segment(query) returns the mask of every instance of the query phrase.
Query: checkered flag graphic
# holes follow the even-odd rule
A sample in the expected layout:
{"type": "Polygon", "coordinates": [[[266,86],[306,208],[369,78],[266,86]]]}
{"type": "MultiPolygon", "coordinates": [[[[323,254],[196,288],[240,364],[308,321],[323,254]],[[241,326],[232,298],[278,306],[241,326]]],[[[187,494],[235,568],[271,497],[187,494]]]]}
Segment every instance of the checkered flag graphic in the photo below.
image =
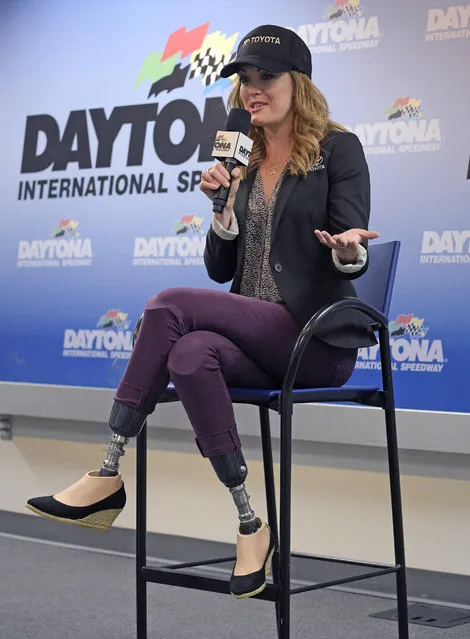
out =
{"type": "Polygon", "coordinates": [[[126,318],[116,317],[114,321],[114,326],[117,328],[127,328],[127,325],[126,318]]]}
{"type": "Polygon", "coordinates": [[[346,16],[351,18],[360,15],[360,14],[359,10],[357,6],[353,6],[352,4],[348,3],[343,8],[343,16],[346,16]]]}
{"type": "Polygon", "coordinates": [[[425,330],[422,325],[411,321],[410,323],[406,325],[405,330],[405,334],[409,335],[411,337],[423,337],[425,333],[425,330]]]}
{"type": "Polygon", "coordinates": [[[113,320],[114,327],[118,328],[119,329],[126,329],[128,325],[126,319],[128,318],[122,318],[118,316],[116,316],[113,320]]]}
{"type": "Polygon", "coordinates": [[[421,105],[415,106],[409,104],[404,107],[403,110],[406,115],[409,119],[413,119],[418,117],[422,115],[421,112],[421,105]]]}
{"type": "Polygon", "coordinates": [[[193,222],[190,222],[188,226],[189,230],[193,232],[194,233],[203,234],[204,232],[204,231],[201,227],[201,226],[193,222]]]}
{"type": "Polygon", "coordinates": [[[235,56],[235,54],[222,56],[215,50],[208,48],[205,52],[199,51],[191,64],[189,78],[200,77],[203,83],[206,87],[214,83],[219,79],[222,68],[232,60],[235,56]]]}

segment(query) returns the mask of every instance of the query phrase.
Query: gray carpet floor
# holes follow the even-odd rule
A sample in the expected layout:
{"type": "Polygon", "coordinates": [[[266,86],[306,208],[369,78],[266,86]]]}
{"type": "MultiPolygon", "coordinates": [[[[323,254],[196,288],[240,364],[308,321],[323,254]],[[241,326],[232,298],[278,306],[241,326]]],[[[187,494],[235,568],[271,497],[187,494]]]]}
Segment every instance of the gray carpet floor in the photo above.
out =
{"type": "MultiPolygon", "coordinates": [[[[131,558],[33,542],[2,535],[0,539],[0,639],[129,639],[135,637],[134,564],[131,558]]],[[[149,584],[149,639],[276,639],[273,603],[251,600],[237,600],[228,596],[149,584]]],[[[370,614],[394,608],[392,600],[330,590],[296,595],[293,599],[292,620],[292,639],[396,639],[397,631],[396,622],[371,618],[370,614]]],[[[437,629],[414,625],[409,626],[412,639],[470,639],[470,624],[448,629],[437,629]]]]}

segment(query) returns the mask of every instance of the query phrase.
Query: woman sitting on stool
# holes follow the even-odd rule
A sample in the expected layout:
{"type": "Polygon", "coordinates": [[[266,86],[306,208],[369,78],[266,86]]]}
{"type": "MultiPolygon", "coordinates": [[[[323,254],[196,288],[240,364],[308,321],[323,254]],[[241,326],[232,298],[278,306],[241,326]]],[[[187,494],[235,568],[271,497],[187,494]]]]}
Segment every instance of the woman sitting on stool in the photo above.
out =
{"type": "MultiPolygon", "coordinates": [[[[268,526],[253,512],[245,486],[246,470],[228,387],[280,388],[292,350],[304,324],[320,307],[356,294],[351,280],[363,274],[367,267],[367,240],[378,237],[378,233],[367,231],[370,199],[369,173],[359,138],[329,119],[328,102],[311,81],[312,62],[309,47],[291,30],[267,24],[254,30],[241,40],[236,59],[221,70],[223,77],[239,74],[228,105],[247,109],[251,115],[253,149],[247,169],[233,169],[229,197],[223,213],[214,215],[208,234],[204,258],[209,277],[219,283],[233,280],[230,292],[185,288],[167,289],[147,302],[139,334],[112,407],[109,422],[113,435],[101,470],[90,472],[57,495],[29,499],[27,507],[46,518],[107,531],[126,503],[125,490],[117,465],[129,438],[137,436],[148,415],[152,413],[171,378],[195,432],[197,445],[202,455],[208,458],[221,482],[228,487],[238,511],[237,559],[230,582],[232,595],[247,598],[263,591],[275,544],[268,526]]],[[[353,373],[358,348],[375,344],[375,337],[366,320],[352,309],[337,315],[311,339],[299,368],[295,384],[300,387],[342,386],[353,373]]],[[[228,186],[228,172],[218,163],[202,173],[200,190],[211,199],[220,185],[228,186]]]]}

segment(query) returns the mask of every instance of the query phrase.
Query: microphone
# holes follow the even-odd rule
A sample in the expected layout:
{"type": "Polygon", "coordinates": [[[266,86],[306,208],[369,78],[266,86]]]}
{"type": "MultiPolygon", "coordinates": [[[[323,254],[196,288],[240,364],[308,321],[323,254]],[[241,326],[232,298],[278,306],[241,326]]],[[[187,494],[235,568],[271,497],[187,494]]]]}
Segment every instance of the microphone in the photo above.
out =
{"type": "MultiPolygon", "coordinates": [[[[251,126],[251,115],[247,110],[240,108],[232,108],[228,114],[224,131],[217,131],[215,140],[212,151],[212,156],[222,162],[224,167],[229,173],[229,182],[231,182],[231,172],[237,166],[242,165],[247,166],[252,148],[253,142],[247,135],[251,126]]],[[[215,193],[213,201],[213,213],[222,213],[226,205],[230,189],[230,187],[220,186],[215,193]]]]}

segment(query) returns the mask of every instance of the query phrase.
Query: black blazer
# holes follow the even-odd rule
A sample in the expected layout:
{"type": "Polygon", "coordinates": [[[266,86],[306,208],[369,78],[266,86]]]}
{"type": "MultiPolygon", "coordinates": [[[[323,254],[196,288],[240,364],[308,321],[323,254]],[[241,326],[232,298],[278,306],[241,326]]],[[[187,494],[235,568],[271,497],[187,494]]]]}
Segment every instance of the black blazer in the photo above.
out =
{"type": "MultiPolygon", "coordinates": [[[[326,230],[333,235],[354,228],[368,229],[370,206],[370,185],[368,168],[360,141],[353,133],[333,131],[323,141],[321,158],[305,177],[289,175],[285,176],[276,200],[272,228],[270,261],[273,277],[288,309],[303,326],[318,309],[346,297],[357,296],[351,280],[361,276],[367,269],[368,263],[359,271],[349,274],[338,270],[333,263],[331,250],[319,242],[314,233],[314,229],[326,230]]],[[[241,183],[235,200],[234,209],[240,229],[238,237],[232,240],[223,240],[210,227],[207,237],[204,259],[209,277],[220,284],[233,280],[230,291],[239,294],[244,259],[245,225],[249,194],[256,174],[252,170],[241,183]]],[[[337,314],[315,334],[319,339],[338,347],[356,348],[375,344],[376,340],[367,319],[353,309],[337,314]]]]}

